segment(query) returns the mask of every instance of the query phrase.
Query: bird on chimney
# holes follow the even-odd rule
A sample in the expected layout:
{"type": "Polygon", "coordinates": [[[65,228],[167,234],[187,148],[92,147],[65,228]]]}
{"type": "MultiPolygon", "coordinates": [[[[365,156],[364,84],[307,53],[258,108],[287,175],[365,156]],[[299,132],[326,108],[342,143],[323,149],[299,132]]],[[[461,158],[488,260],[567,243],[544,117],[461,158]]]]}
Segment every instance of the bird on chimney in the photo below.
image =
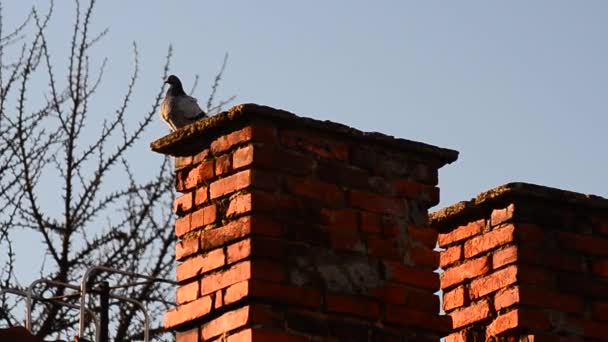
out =
{"type": "Polygon", "coordinates": [[[169,75],[164,82],[170,85],[163,100],[160,107],[160,113],[161,118],[170,128],[173,131],[185,126],[207,116],[206,114],[199,106],[196,98],[190,96],[185,93],[181,82],[178,77],[174,75],[169,75]]]}

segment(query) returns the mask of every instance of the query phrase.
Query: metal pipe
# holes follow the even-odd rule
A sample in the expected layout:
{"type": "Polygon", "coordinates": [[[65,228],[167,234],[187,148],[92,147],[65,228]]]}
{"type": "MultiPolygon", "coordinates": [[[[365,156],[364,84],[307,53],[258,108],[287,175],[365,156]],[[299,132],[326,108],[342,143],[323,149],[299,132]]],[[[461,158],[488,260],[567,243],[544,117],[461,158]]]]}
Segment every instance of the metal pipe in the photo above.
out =
{"type": "MultiPolygon", "coordinates": [[[[137,277],[147,279],[152,281],[163,282],[175,285],[177,284],[177,282],[161,278],[157,278],[132,272],[123,271],[103,266],[92,266],[87,269],[81,280],[80,288],[81,294],[80,301],[80,305],[83,309],[86,305],[87,283],[90,276],[96,271],[103,271],[112,273],[116,273],[124,275],[137,277]]],[[[79,320],[79,331],[78,336],[81,337],[84,333],[84,327],[85,321],[84,312],[81,310],[79,320]]],[[[130,302],[132,300],[129,298],[130,302]]]]}
{"type": "Polygon", "coordinates": [[[144,342],[149,342],[149,316],[146,309],[144,304],[141,302],[130,298],[117,295],[110,294],[110,298],[111,297],[132,303],[140,307],[144,315],[144,342]]]}
{"type": "MultiPolygon", "coordinates": [[[[21,296],[38,300],[47,303],[45,302],[51,303],[56,305],[65,306],[73,309],[80,310],[81,308],[79,305],[62,302],[54,299],[46,298],[39,296],[33,296],[26,292],[21,290],[11,289],[0,289],[0,295],[4,293],[12,293],[21,296]]],[[[98,333],[100,329],[100,323],[98,318],[92,310],[85,308],[86,312],[92,317],[95,323],[96,331],[96,342],[99,342],[99,338],[98,333]]],[[[27,328],[27,325],[26,328],[30,333],[32,332],[31,328],[27,328]]]]}

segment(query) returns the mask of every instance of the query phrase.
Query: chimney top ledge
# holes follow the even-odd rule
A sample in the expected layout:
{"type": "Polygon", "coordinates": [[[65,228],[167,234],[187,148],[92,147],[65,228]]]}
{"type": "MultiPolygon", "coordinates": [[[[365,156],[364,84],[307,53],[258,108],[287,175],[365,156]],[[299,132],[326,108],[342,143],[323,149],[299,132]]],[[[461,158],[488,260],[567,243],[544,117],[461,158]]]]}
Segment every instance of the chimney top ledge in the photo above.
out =
{"type": "Polygon", "coordinates": [[[458,225],[463,224],[480,218],[485,213],[495,209],[502,208],[500,206],[527,200],[537,200],[551,202],[558,204],[574,206],[592,209],[608,209],[608,199],[600,196],[589,194],[585,194],[539,185],[521,182],[511,182],[481,193],[476,197],[468,201],[462,201],[439,210],[429,215],[430,225],[436,227],[441,232],[446,232],[458,225]]]}
{"type": "Polygon", "coordinates": [[[289,112],[255,104],[239,104],[228,110],[207,118],[202,119],[197,122],[177,130],[149,144],[152,150],[159,153],[175,156],[185,156],[192,152],[190,145],[201,140],[196,138],[203,136],[212,136],[222,132],[229,128],[253,121],[265,121],[289,126],[306,128],[356,140],[380,144],[398,150],[423,154],[437,159],[444,164],[453,163],[458,157],[458,151],[442,148],[427,144],[399,138],[375,132],[364,132],[348,126],[330,121],[323,121],[305,117],[301,117],[289,112]]]}

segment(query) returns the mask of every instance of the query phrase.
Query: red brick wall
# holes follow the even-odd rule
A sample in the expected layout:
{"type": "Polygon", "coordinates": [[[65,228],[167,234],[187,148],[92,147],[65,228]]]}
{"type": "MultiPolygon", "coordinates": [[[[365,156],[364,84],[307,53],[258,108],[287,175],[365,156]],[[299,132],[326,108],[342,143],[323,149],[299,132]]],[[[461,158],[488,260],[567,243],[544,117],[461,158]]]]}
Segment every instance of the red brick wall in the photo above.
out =
{"type": "Polygon", "coordinates": [[[176,200],[176,233],[179,239],[176,249],[179,306],[165,315],[165,327],[177,332],[177,341],[336,341],[437,341],[450,327],[449,317],[437,315],[439,301],[433,293],[439,288],[439,277],[433,270],[438,266],[438,254],[433,251],[438,234],[427,226],[427,209],[438,202],[437,168],[456,159],[457,152],[376,134],[363,133],[341,125],[311,120],[265,107],[245,105],[198,123],[153,143],[153,150],[182,157],[176,158],[177,190],[184,194],[176,200]]]}
{"type": "Polygon", "coordinates": [[[505,185],[482,194],[468,203],[460,203],[432,215],[432,224],[444,233],[439,235],[439,245],[446,250],[441,253],[440,262],[444,272],[440,278],[443,291],[444,309],[452,318],[454,332],[447,338],[446,342],[499,340],[520,341],[608,341],[608,200],[600,198],[532,185],[519,183],[505,185]]]}

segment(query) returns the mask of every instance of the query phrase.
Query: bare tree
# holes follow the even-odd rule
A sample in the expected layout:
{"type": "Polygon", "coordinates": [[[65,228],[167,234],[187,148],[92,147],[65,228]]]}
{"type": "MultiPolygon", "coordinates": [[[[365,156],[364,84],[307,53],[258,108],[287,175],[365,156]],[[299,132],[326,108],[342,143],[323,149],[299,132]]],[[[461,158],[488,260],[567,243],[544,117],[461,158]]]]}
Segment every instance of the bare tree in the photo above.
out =
{"type": "MultiPolygon", "coordinates": [[[[108,32],[90,33],[95,0],[91,0],[85,7],[75,0],[75,21],[71,35],[67,75],[58,78],[46,34],[52,15],[53,6],[44,14],[34,7],[20,26],[6,34],[2,26],[3,18],[0,7],[0,233],[1,287],[22,289],[28,286],[18,281],[19,275],[14,266],[16,258],[27,257],[28,251],[15,251],[11,242],[13,236],[24,230],[34,231],[40,238],[46,256],[40,271],[40,277],[66,283],[77,283],[87,268],[93,265],[100,265],[161,278],[171,278],[174,270],[174,237],[172,212],[174,178],[170,161],[166,157],[151,176],[135,175],[127,156],[140,140],[155,118],[163,93],[161,86],[146,113],[133,123],[127,116],[138,78],[139,67],[137,45],[133,45],[133,72],[122,97],[114,109],[90,106],[102,79],[107,61],[101,62],[98,68],[93,68],[93,49],[108,32]],[[48,79],[48,88],[44,90],[31,86],[34,77],[48,79]],[[53,210],[44,205],[43,198],[54,203],[53,210]],[[33,104],[29,97],[45,100],[33,104]],[[104,118],[100,126],[93,119],[104,118]],[[60,202],[61,210],[55,210],[60,202]]],[[[157,333],[162,334],[159,323],[165,310],[172,305],[174,287],[160,282],[149,282],[142,285],[113,289],[115,293],[147,303],[157,333]]],[[[75,328],[79,319],[75,312],[58,306],[36,305],[34,331],[41,337],[55,337],[75,328]]],[[[111,310],[113,339],[123,341],[136,340],[142,331],[141,315],[136,307],[124,304],[111,310]]],[[[20,303],[6,297],[0,298],[0,320],[9,325],[15,325],[18,319],[13,309],[20,303]]],[[[233,98],[214,105],[213,100],[226,64],[227,54],[220,71],[213,83],[207,110],[215,113],[233,98]]],[[[61,287],[40,288],[50,297],[75,300],[68,289],[61,287]]],[[[132,283],[139,280],[126,276],[116,275],[109,279],[118,284],[132,283]]],[[[167,77],[172,51],[169,46],[162,77],[167,77]]],[[[96,274],[93,283],[103,278],[96,274]]],[[[104,106],[111,105],[110,101],[104,101],[104,106]]]]}

